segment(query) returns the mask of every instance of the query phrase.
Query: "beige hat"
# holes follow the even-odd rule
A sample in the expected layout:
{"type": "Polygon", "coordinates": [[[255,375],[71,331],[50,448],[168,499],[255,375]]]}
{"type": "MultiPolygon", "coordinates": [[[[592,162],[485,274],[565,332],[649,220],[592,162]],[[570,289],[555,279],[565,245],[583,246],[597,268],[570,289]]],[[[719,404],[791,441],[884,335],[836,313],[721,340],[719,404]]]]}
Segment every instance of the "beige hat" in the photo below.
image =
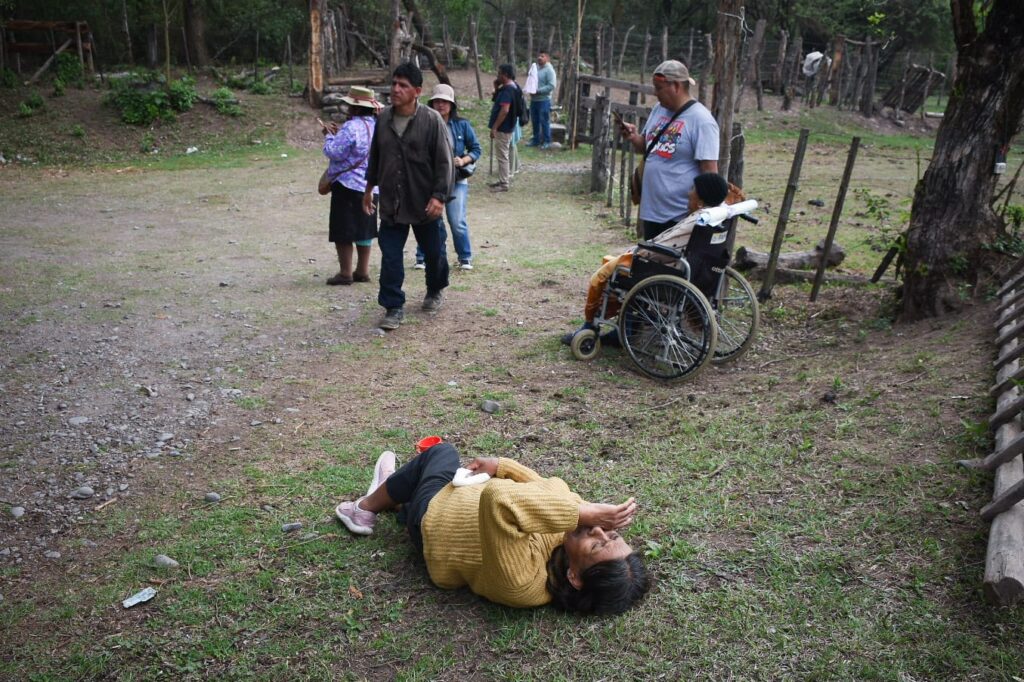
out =
{"type": "Polygon", "coordinates": [[[438,84],[434,88],[428,101],[440,100],[447,101],[455,105],[455,95],[454,90],[450,85],[442,84],[438,84]]]}
{"type": "Polygon", "coordinates": [[[375,99],[375,94],[373,90],[367,87],[359,86],[351,86],[347,95],[341,98],[342,101],[350,105],[371,108],[379,111],[383,105],[375,99]]]}
{"type": "Polygon", "coordinates": [[[696,82],[691,78],[687,67],[682,63],[676,60],[667,60],[658,65],[654,71],[654,75],[660,75],[666,80],[672,82],[687,82],[691,85],[696,85],[696,82]]]}

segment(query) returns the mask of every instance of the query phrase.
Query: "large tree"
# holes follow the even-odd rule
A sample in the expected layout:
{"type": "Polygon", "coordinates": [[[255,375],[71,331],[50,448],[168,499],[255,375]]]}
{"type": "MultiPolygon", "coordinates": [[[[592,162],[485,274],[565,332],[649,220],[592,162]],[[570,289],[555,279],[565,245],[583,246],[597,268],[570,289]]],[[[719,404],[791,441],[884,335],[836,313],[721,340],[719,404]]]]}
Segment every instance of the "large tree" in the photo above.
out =
{"type": "Polygon", "coordinates": [[[991,267],[992,251],[983,248],[1006,228],[1002,219],[990,206],[998,176],[993,174],[998,149],[1005,148],[1019,131],[1024,104],[1024,2],[1020,0],[993,0],[977,3],[972,0],[950,0],[957,51],[957,74],[945,114],[938,130],[932,161],[916,188],[907,238],[906,272],[902,304],[902,318],[909,320],[938,316],[959,307],[962,284],[973,284],[991,267]]]}

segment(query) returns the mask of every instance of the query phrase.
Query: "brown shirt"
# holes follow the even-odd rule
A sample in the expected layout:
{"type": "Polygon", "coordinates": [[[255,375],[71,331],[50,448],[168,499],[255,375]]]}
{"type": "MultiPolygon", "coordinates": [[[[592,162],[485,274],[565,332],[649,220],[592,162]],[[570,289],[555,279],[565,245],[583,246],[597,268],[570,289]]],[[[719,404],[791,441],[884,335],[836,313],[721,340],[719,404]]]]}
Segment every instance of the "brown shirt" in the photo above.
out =
{"type": "Polygon", "coordinates": [[[427,106],[418,104],[402,134],[395,128],[393,107],[386,107],[379,116],[370,148],[367,172],[367,185],[379,187],[379,209],[382,222],[417,225],[428,222],[425,208],[432,197],[444,203],[450,198],[454,172],[452,150],[447,128],[441,115],[427,106]]]}

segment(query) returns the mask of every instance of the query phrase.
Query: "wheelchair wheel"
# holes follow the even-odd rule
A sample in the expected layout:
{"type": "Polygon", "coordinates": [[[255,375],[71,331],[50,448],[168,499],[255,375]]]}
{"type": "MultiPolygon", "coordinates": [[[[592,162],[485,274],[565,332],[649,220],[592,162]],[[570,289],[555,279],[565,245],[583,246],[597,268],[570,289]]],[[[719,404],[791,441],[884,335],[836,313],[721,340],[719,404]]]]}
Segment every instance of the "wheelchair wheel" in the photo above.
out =
{"type": "Polygon", "coordinates": [[[682,278],[670,275],[657,275],[642,280],[625,296],[619,318],[619,334],[622,345],[641,372],[653,378],[669,380],[695,376],[708,362],[714,351],[716,339],[716,327],[710,305],[698,289],[682,278]]]}
{"type": "Polygon", "coordinates": [[[744,277],[730,267],[726,267],[724,281],[719,297],[713,302],[716,323],[718,328],[717,342],[712,359],[713,364],[719,365],[740,358],[749,348],[755,339],[759,326],[759,307],[754,290],[744,277]]]}
{"type": "Polygon", "coordinates": [[[570,346],[572,352],[575,358],[582,361],[589,361],[596,357],[600,350],[601,344],[597,331],[592,329],[582,329],[574,334],[570,346]]]}

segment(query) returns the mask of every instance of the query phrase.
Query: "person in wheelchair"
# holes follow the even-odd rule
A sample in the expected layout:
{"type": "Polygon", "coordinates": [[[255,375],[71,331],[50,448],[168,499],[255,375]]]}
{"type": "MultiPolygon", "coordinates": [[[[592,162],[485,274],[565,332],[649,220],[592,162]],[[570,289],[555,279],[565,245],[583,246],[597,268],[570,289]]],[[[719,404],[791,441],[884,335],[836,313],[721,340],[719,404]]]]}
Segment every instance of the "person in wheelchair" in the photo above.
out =
{"type": "MultiPolygon", "coordinates": [[[[728,263],[728,254],[724,243],[713,244],[711,231],[701,230],[695,238],[694,231],[700,209],[735,203],[745,200],[743,192],[716,173],[698,174],[689,193],[689,206],[691,211],[687,217],[672,227],[653,238],[652,243],[670,247],[684,253],[690,265],[691,271],[690,281],[708,297],[718,280],[712,267],[722,267],[728,263]]],[[[602,266],[591,276],[584,311],[584,324],[580,329],[561,336],[561,342],[565,345],[570,345],[575,334],[585,329],[596,329],[594,320],[601,307],[603,294],[609,279],[619,266],[629,268],[632,263],[634,248],[616,257],[605,256],[602,266]]],[[[671,265],[677,261],[668,255],[637,247],[637,254],[650,260],[671,265]]],[[[617,331],[612,330],[601,335],[601,342],[606,345],[618,345],[617,331]]],[[[607,311],[608,316],[616,313],[613,309],[607,311]]]]}

